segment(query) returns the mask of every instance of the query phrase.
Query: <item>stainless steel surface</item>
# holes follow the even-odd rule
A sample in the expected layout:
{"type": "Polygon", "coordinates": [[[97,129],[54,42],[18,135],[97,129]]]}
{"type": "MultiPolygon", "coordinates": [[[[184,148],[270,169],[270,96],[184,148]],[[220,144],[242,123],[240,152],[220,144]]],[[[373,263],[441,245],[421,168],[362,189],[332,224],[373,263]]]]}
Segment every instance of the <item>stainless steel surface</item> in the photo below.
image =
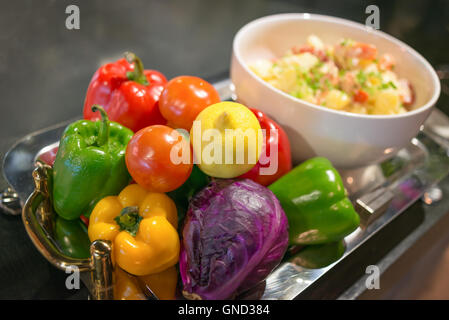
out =
{"type": "MultiPolygon", "coordinates": [[[[344,172],[342,175],[351,198],[355,203],[359,203],[368,214],[364,228],[360,228],[346,238],[346,251],[342,258],[331,265],[320,269],[307,269],[290,262],[284,262],[267,278],[265,291],[261,299],[292,299],[297,298],[317,281],[333,271],[343,261],[350,258],[355,252],[424,194],[430,187],[435,185],[449,173],[448,141],[445,137],[438,134],[441,130],[445,132],[449,131],[449,119],[436,108],[425,124],[423,131],[405,148],[392,158],[377,166],[372,166],[356,172],[344,172]],[[375,190],[386,190],[381,192],[375,190]]],[[[32,192],[32,185],[31,172],[37,155],[50,146],[54,146],[67,123],[65,123],[28,136],[17,143],[8,153],[4,161],[4,173],[6,180],[18,191],[20,199],[32,192]]],[[[229,81],[223,81],[215,84],[223,99],[232,99],[232,89],[229,81]]]]}
{"type": "Polygon", "coordinates": [[[29,134],[17,141],[6,153],[4,158],[2,167],[3,171],[3,175],[7,183],[17,192],[22,203],[24,203],[28,196],[33,192],[34,186],[33,179],[31,174],[34,168],[34,162],[37,155],[43,149],[57,142],[63,131],[67,125],[77,119],[73,119],[29,134]]]}
{"type": "MultiPolygon", "coordinates": [[[[379,268],[380,274],[380,286],[383,287],[383,281],[382,274],[388,269],[422,238],[429,232],[431,232],[433,227],[441,221],[442,221],[444,217],[448,215],[448,201],[443,200],[431,206],[424,205],[423,208],[424,214],[424,218],[421,224],[412,232],[407,236],[391,250],[381,259],[374,264],[379,268]]],[[[345,300],[355,300],[367,290],[365,283],[369,274],[365,274],[360,277],[338,297],[338,299],[345,300]]],[[[449,177],[446,177],[440,184],[445,187],[446,193],[449,189],[449,177]]]]}
{"type": "Polygon", "coordinates": [[[441,189],[437,186],[434,186],[425,192],[421,199],[425,204],[430,205],[434,204],[440,201],[443,197],[443,193],[441,189]]]}
{"type": "Polygon", "coordinates": [[[361,225],[364,229],[366,227],[383,214],[392,200],[394,196],[394,194],[384,187],[380,187],[371,192],[364,195],[359,198],[355,201],[355,208],[359,214],[360,218],[361,225]]]}
{"type": "Polygon", "coordinates": [[[11,215],[20,215],[21,213],[21,205],[20,200],[18,195],[11,187],[7,187],[0,195],[0,207],[3,211],[5,213],[11,215]]]}

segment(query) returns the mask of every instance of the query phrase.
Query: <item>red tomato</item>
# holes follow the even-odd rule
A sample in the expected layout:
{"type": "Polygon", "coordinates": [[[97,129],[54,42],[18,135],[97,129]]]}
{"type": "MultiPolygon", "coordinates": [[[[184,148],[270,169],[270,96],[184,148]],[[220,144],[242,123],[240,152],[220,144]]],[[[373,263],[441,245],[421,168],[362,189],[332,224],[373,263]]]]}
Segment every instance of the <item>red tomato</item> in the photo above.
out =
{"type": "Polygon", "coordinates": [[[292,51],[294,54],[298,54],[307,52],[313,54],[318,57],[321,61],[328,61],[329,57],[326,54],[324,50],[316,49],[310,46],[306,45],[307,46],[298,47],[294,47],[293,46],[292,51]]]}
{"type": "Polygon", "coordinates": [[[163,117],[172,125],[177,128],[182,128],[189,131],[191,128],[194,120],[201,111],[210,105],[221,101],[220,100],[219,95],[215,88],[208,82],[200,78],[192,76],[179,76],[171,80],[166,84],[165,88],[160,97],[159,104],[159,109],[163,117]]]}
{"type": "Polygon", "coordinates": [[[266,129],[266,137],[264,143],[264,148],[262,154],[266,153],[268,159],[270,159],[271,151],[271,144],[278,149],[278,164],[277,169],[274,174],[268,175],[261,174],[260,169],[263,168],[269,168],[271,164],[271,160],[264,164],[261,164],[262,159],[260,159],[250,171],[238,177],[241,178],[248,178],[264,186],[268,186],[285,174],[290,171],[292,167],[291,156],[291,150],[288,137],[284,130],[274,121],[267,116],[262,112],[256,109],[250,108],[250,109],[256,116],[260,124],[262,130],[266,129]],[[276,144],[275,136],[270,134],[270,130],[277,130],[278,134],[278,140],[276,144]]]}
{"type": "MultiPolygon", "coordinates": [[[[157,192],[168,192],[176,189],[182,185],[189,177],[193,166],[190,146],[189,142],[184,139],[180,133],[173,129],[163,125],[154,125],[142,129],[135,134],[128,144],[125,157],[127,167],[130,174],[136,183],[150,191],[157,192]],[[181,162],[176,164],[171,157],[173,147],[189,151],[188,163],[181,162]]],[[[180,149],[174,149],[180,151],[176,154],[181,155],[180,149]]]]}
{"type": "Polygon", "coordinates": [[[356,57],[360,59],[374,60],[376,58],[377,54],[377,49],[374,45],[365,43],[359,43],[361,42],[354,44],[353,48],[352,49],[355,56],[356,57]]]}
{"type": "Polygon", "coordinates": [[[353,97],[354,101],[362,103],[366,102],[368,100],[369,96],[367,92],[361,89],[360,89],[356,91],[353,97]]]}
{"type": "Polygon", "coordinates": [[[395,60],[393,56],[389,54],[383,54],[379,60],[379,66],[381,70],[391,70],[394,66],[395,64],[395,60]]]}

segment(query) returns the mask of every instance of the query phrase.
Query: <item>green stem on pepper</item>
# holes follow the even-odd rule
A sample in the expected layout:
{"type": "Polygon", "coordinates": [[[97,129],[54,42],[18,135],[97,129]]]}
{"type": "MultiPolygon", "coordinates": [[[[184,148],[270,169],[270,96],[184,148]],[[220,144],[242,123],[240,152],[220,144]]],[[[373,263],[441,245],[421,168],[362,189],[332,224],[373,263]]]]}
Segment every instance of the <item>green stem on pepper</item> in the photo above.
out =
{"type": "Polygon", "coordinates": [[[149,84],[147,79],[144,73],[144,68],[141,59],[131,52],[125,52],[124,56],[129,63],[134,64],[135,69],[132,71],[127,72],[127,75],[128,79],[134,81],[143,85],[147,85],[149,84]]]}
{"type": "Polygon", "coordinates": [[[139,228],[140,222],[143,218],[138,214],[139,210],[137,206],[130,206],[122,209],[123,210],[119,213],[121,214],[115,218],[114,219],[120,228],[121,231],[125,230],[125,231],[129,232],[132,236],[136,235],[139,228]]]}
{"type": "Polygon", "coordinates": [[[101,123],[98,135],[97,142],[98,146],[102,146],[106,144],[108,142],[109,134],[109,120],[106,112],[103,107],[102,107],[98,105],[93,105],[92,107],[92,111],[94,112],[99,111],[101,115],[102,119],[101,118],[102,123],[101,123]]]}

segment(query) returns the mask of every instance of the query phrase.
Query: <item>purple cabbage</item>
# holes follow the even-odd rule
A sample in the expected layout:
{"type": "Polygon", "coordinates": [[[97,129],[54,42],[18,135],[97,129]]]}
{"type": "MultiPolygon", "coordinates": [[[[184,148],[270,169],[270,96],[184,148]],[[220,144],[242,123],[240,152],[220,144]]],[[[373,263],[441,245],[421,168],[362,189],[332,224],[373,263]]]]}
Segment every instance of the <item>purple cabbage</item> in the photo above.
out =
{"type": "Polygon", "coordinates": [[[180,260],[180,271],[184,287],[183,293],[187,298],[206,299],[224,299],[231,298],[244,291],[251,288],[266,278],[269,273],[279,264],[287,248],[288,242],[288,225],[286,216],[278,200],[270,190],[248,179],[236,181],[232,180],[215,180],[192,198],[185,220],[180,260]]]}

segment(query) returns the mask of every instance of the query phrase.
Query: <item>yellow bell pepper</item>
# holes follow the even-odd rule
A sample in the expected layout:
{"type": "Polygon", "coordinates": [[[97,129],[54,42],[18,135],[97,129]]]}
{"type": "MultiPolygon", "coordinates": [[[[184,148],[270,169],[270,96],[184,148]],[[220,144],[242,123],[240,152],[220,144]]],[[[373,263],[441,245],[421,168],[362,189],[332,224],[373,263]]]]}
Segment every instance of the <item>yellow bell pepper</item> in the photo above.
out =
{"type": "Polygon", "coordinates": [[[108,196],[99,201],[92,212],[89,223],[88,234],[91,241],[99,239],[113,241],[113,257],[116,263],[124,270],[131,274],[141,276],[160,272],[176,264],[179,258],[180,244],[179,236],[177,232],[177,210],[175,204],[166,194],[149,192],[136,184],[132,184],[123,189],[118,196],[108,196]]]}
{"type": "Polygon", "coordinates": [[[138,277],[141,282],[148,288],[161,300],[174,300],[175,298],[176,289],[178,277],[178,272],[174,266],[156,274],[152,274],[138,277]]]}
{"type": "Polygon", "coordinates": [[[114,290],[114,300],[145,300],[147,299],[145,295],[140,288],[136,278],[125,272],[120,268],[116,266],[114,274],[115,275],[114,290]]]}
{"type": "Polygon", "coordinates": [[[117,267],[115,271],[114,300],[146,300],[147,298],[144,292],[145,289],[150,290],[161,300],[171,300],[175,299],[177,280],[177,269],[173,266],[159,273],[143,276],[136,277],[124,272],[121,268],[117,267]]]}

